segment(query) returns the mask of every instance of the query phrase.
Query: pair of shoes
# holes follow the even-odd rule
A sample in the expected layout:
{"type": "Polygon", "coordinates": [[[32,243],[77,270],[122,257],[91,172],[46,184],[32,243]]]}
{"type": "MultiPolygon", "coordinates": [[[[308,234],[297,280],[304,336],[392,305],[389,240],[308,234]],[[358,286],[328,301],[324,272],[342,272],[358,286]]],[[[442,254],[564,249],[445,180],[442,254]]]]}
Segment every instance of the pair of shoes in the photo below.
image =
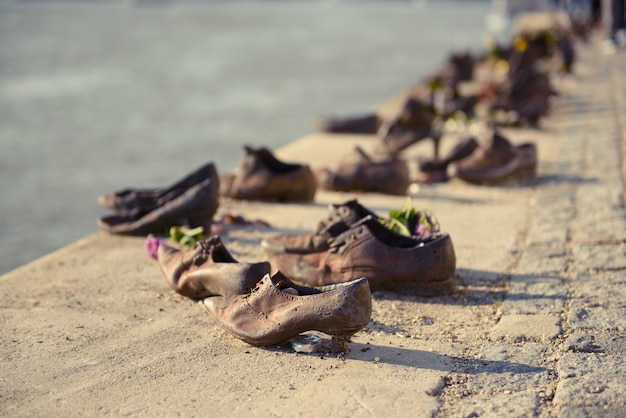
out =
{"type": "Polygon", "coordinates": [[[204,165],[170,186],[162,188],[148,189],[126,189],[99,197],[99,203],[103,206],[116,212],[115,214],[103,216],[98,219],[98,226],[103,230],[111,233],[129,235],[146,235],[154,233],[164,233],[170,226],[181,225],[192,227],[203,227],[206,231],[210,230],[213,217],[219,205],[219,178],[213,162],[204,165]]]}
{"type": "Polygon", "coordinates": [[[128,188],[101,196],[97,200],[102,207],[113,211],[122,216],[136,218],[151,211],[178,196],[191,187],[207,179],[215,180],[215,185],[219,181],[217,171],[214,163],[208,162],[169,186],[161,188],[147,189],[128,188]]]}
{"type": "Polygon", "coordinates": [[[263,346],[280,344],[303,332],[314,330],[329,334],[342,350],[346,351],[346,343],[351,336],[366,326],[371,317],[371,293],[367,279],[359,278],[335,285],[318,287],[303,286],[292,282],[279,271],[271,275],[269,263],[263,262],[250,264],[237,262],[226,249],[217,235],[200,242],[191,250],[181,251],[165,246],[159,246],[157,261],[167,282],[176,292],[194,299],[201,299],[205,311],[224,329],[232,335],[252,345],[263,346]]]}
{"type": "Polygon", "coordinates": [[[352,191],[375,192],[396,195],[401,195],[405,194],[410,183],[409,178],[409,170],[405,161],[393,156],[382,160],[375,161],[361,149],[357,146],[352,154],[343,159],[335,170],[322,169],[316,173],[318,185],[321,189],[339,191],[352,191]]]}
{"type": "Polygon", "coordinates": [[[436,120],[438,115],[433,105],[416,97],[411,97],[406,100],[401,111],[398,116],[384,124],[379,131],[381,142],[379,146],[379,150],[384,153],[395,156],[410,146],[424,139],[429,138],[433,141],[434,151],[434,157],[438,159],[439,153],[439,147],[441,135],[434,126],[436,120]]]}
{"type": "Polygon", "coordinates": [[[276,158],[271,151],[266,148],[255,148],[244,146],[244,155],[234,174],[223,175],[220,180],[220,195],[229,198],[244,200],[275,200],[283,202],[309,202],[314,200],[317,187],[316,180],[310,166],[304,164],[283,162],[276,158]]]}
{"type": "Polygon", "coordinates": [[[373,113],[374,114],[365,114],[357,116],[347,117],[338,117],[328,118],[316,124],[316,127],[321,131],[330,133],[349,134],[376,134],[382,125],[382,119],[377,114],[373,113]]]}
{"type": "Polygon", "coordinates": [[[470,183],[485,184],[503,184],[507,183],[522,184],[532,183],[536,180],[537,150],[534,143],[525,143],[515,146],[506,138],[495,131],[491,139],[477,147],[471,155],[455,163],[455,176],[470,183]]]}
{"type": "Polygon", "coordinates": [[[400,234],[393,231],[379,221],[378,217],[354,201],[348,201],[342,208],[347,212],[352,212],[342,217],[330,216],[338,221],[333,225],[338,225],[335,231],[327,229],[324,235],[305,234],[295,235],[278,235],[262,242],[263,246],[268,254],[272,266],[279,269],[296,282],[311,286],[318,286],[344,282],[355,277],[366,277],[372,290],[403,289],[413,290],[421,296],[436,296],[445,294],[450,292],[456,266],[456,258],[451,238],[448,234],[436,234],[425,239],[400,234]],[[312,248],[308,244],[298,248],[297,243],[307,243],[311,236],[320,241],[326,239],[326,244],[312,248]],[[344,220],[351,220],[357,218],[347,229],[344,220]]]}
{"type": "Polygon", "coordinates": [[[461,141],[441,160],[428,160],[419,162],[418,166],[422,175],[417,181],[419,183],[426,184],[440,182],[444,182],[449,180],[448,170],[448,166],[454,162],[465,158],[472,154],[478,146],[478,143],[475,138],[471,137],[461,141]]]}

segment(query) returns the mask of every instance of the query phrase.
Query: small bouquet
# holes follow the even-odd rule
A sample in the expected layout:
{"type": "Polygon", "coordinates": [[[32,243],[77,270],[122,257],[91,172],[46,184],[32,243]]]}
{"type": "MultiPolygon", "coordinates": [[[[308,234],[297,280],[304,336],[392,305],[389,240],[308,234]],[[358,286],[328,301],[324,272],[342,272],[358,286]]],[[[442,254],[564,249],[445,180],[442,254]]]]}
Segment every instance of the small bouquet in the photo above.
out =
{"type": "Polygon", "coordinates": [[[440,224],[432,212],[427,210],[417,211],[413,206],[411,198],[407,197],[406,203],[401,210],[391,210],[387,218],[380,218],[380,221],[391,230],[400,234],[421,240],[427,240],[439,234],[440,232],[440,224]]]}

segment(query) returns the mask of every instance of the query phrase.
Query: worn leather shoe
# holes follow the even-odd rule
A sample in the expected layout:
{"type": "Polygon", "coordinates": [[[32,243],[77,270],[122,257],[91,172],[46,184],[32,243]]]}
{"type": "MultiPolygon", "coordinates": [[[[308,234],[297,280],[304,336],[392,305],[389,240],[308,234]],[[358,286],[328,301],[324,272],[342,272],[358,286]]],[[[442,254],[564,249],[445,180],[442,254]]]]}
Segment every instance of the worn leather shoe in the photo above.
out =
{"type": "Polygon", "coordinates": [[[428,75],[421,80],[421,84],[429,86],[429,90],[442,89],[450,89],[455,92],[458,86],[461,82],[473,80],[476,59],[468,52],[456,52],[449,55],[446,61],[432,73],[428,75]]]}
{"type": "Polygon", "coordinates": [[[249,200],[275,200],[283,202],[307,202],[313,200],[317,189],[316,179],[309,165],[296,163],[287,163],[279,160],[266,148],[260,148],[256,149],[248,146],[244,146],[244,155],[234,174],[222,176],[220,180],[220,195],[234,199],[249,200]]]}
{"type": "Polygon", "coordinates": [[[193,248],[187,251],[181,251],[166,245],[160,245],[157,254],[157,261],[164,277],[169,286],[176,292],[191,299],[201,299],[211,296],[222,296],[227,299],[231,298],[237,295],[249,293],[263,276],[270,272],[270,266],[268,262],[248,263],[239,263],[228,251],[218,235],[214,235],[197,243],[193,248]]]}
{"type": "Polygon", "coordinates": [[[98,219],[98,226],[103,230],[114,234],[135,235],[163,234],[172,226],[203,227],[205,231],[210,231],[213,217],[219,205],[219,199],[214,179],[206,179],[191,187],[178,196],[170,200],[148,212],[138,217],[121,215],[117,214],[104,216],[98,219]]]}
{"type": "Polygon", "coordinates": [[[531,126],[538,126],[540,118],[546,115],[549,111],[551,97],[557,93],[552,86],[548,74],[537,70],[531,69],[510,80],[506,85],[497,101],[492,106],[492,110],[503,110],[512,114],[512,119],[507,122],[516,125],[520,125],[524,122],[528,122],[531,126]]]}
{"type": "Polygon", "coordinates": [[[495,132],[490,140],[480,145],[470,156],[455,163],[456,176],[468,182],[479,184],[503,184],[507,183],[526,184],[534,182],[536,178],[537,152],[535,144],[531,143],[526,143],[516,146],[512,144],[503,136],[495,132]]]}
{"type": "Polygon", "coordinates": [[[356,277],[367,277],[372,290],[395,289],[404,289],[411,290],[422,296],[435,296],[449,293],[455,273],[456,259],[454,248],[450,236],[446,234],[441,234],[424,241],[396,233],[384,226],[374,217],[369,216],[357,222],[348,230],[331,240],[329,251],[306,254],[280,253],[270,256],[270,262],[273,267],[282,271],[294,281],[310,286],[316,286],[343,282],[356,277]]]}
{"type": "Polygon", "coordinates": [[[417,182],[426,184],[430,183],[443,182],[449,180],[448,169],[449,165],[454,162],[465,158],[472,154],[478,146],[478,143],[475,138],[471,137],[460,141],[442,160],[428,160],[419,162],[418,166],[421,173],[421,177],[417,179],[417,182]]]}
{"type": "Polygon", "coordinates": [[[343,159],[335,170],[321,169],[317,174],[318,185],[321,189],[339,191],[352,191],[375,192],[394,195],[401,195],[405,194],[410,183],[409,178],[409,170],[405,161],[392,156],[383,160],[374,160],[357,145],[353,154],[343,159]]]}
{"type": "Polygon", "coordinates": [[[382,125],[382,119],[376,113],[349,117],[335,117],[326,119],[316,124],[319,130],[324,132],[344,134],[376,134],[382,125]]]}
{"type": "Polygon", "coordinates": [[[331,204],[329,216],[319,222],[315,231],[298,234],[281,234],[270,237],[261,241],[261,245],[268,254],[283,253],[299,253],[303,254],[324,251],[328,250],[330,240],[349,229],[352,224],[365,217],[370,216],[376,216],[376,214],[360,204],[356,199],[352,199],[341,204],[331,204]]]}
{"type": "Polygon", "coordinates": [[[100,205],[115,212],[122,217],[136,219],[142,216],[158,207],[163,206],[166,202],[179,196],[191,187],[207,179],[211,181],[216,194],[219,189],[219,178],[214,163],[210,162],[201,166],[175,183],[167,187],[150,189],[144,188],[128,188],[98,197],[98,201],[100,205]]]}
{"type": "Polygon", "coordinates": [[[203,304],[206,311],[220,326],[232,335],[252,345],[265,346],[280,344],[303,332],[315,330],[332,336],[335,341],[345,348],[345,343],[357,332],[366,326],[371,317],[372,300],[368,281],[364,278],[358,278],[344,283],[320,287],[301,286],[294,283],[279,271],[272,275],[266,274],[251,293],[235,297],[230,302],[219,296],[204,299],[203,304]]]}
{"type": "Polygon", "coordinates": [[[439,147],[441,135],[435,128],[434,124],[437,117],[437,113],[433,106],[421,99],[409,97],[406,101],[401,111],[398,116],[383,124],[379,132],[381,139],[381,143],[379,146],[379,151],[390,155],[397,155],[410,146],[429,137],[433,142],[434,150],[434,158],[439,158],[439,147]]]}

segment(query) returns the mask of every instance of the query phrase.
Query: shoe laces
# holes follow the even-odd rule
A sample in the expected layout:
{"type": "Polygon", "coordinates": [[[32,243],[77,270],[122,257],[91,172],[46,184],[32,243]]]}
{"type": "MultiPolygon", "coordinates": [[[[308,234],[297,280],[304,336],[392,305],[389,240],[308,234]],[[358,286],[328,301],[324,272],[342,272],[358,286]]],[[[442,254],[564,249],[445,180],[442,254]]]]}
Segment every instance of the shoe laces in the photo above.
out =
{"type": "Polygon", "coordinates": [[[254,287],[249,293],[244,295],[244,298],[246,298],[250,296],[252,294],[258,291],[264,283],[266,279],[267,278],[264,278],[256,283],[254,287]]]}
{"type": "Polygon", "coordinates": [[[329,245],[329,252],[335,253],[339,252],[340,248],[346,245],[348,242],[357,240],[357,236],[361,232],[362,228],[358,228],[356,229],[351,229],[345,232],[330,240],[329,245]]]}
{"type": "Polygon", "coordinates": [[[213,245],[205,241],[201,241],[197,243],[201,247],[201,251],[194,256],[191,261],[191,265],[199,265],[205,263],[209,259],[213,249],[213,245]]]}

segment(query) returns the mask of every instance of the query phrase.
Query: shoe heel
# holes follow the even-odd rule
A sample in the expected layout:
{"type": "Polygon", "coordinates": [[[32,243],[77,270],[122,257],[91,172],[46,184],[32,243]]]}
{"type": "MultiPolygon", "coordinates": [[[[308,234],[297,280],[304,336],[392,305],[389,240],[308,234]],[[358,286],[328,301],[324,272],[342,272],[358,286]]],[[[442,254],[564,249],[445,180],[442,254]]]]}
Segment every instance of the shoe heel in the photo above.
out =
{"type": "Polygon", "coordinates": [[[536,167],[534,166],[527,167],[521,168],[500,179],[498,183],[502,185],[515,186],[530,186],[536,184],[536,167]]]}
{"type": "Polygon", "coordinates": [[[357,333],[361,328],[356,329],[340,330],[331,330],[327,331],[332,337],[332,348],[333,352],[338,352],[347,353],[350,351],[347,343],[349,342],[353,335],[357,333]]]}
{"type": "Polygon", "coordinates": [[[518,180],[521,184],[526,185],[531,185],[535,184],[537,179],[536,176],[536,168],[537,167],[533,166],[531,167],[527,167],[523,169],[518,172],[518,180]]]}
{"type": "Polygon", "coordinates": [[[433,144],[434,160],[439,160],[441,136],[440,134],[435,134],[431,136],[433,144]]]}
{"type": "Polygon", "coordinates": [[[446,296],[451,294],[453,289],[453,278],[451,277],[446,279],[437,281],[425,282],[413,284],[406,284],[402,287],[403,291],[409,294],[413,294],[420,297],[433,297],[446,296]]]}

